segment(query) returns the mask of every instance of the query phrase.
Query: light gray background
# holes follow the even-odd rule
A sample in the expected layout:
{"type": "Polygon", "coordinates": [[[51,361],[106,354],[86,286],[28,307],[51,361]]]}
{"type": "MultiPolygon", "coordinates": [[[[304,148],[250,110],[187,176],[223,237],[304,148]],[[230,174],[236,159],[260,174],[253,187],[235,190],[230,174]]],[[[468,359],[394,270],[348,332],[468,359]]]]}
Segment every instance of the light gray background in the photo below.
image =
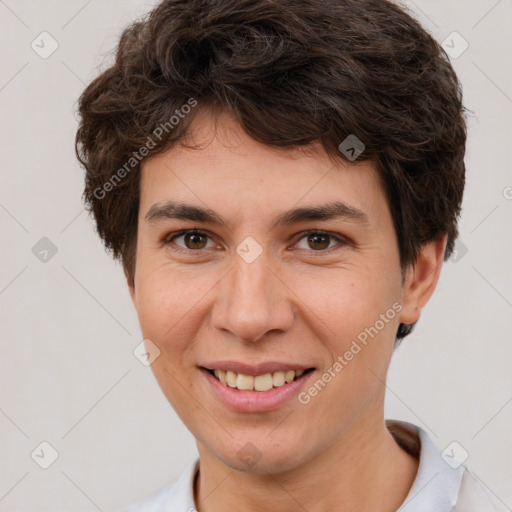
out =
{"type": "MultiPolygon", "coordinates": [[[[163,396],[150,371],[135,358],[132,351],[142,340],[120,266],[112,262],[104,251],[81,204],[83,173],[74,157],[75,102],[85,85],[96,75],[103,58],[114,47],[122,27],[155,4],[139,1],[65,1],[0,0],[0,31],[1,185],[0,204],[1,238],[0,292],[2,356],[0,362],[0,511],[114,511],[175,480],[196,453],[194,441],[163,396]],[[58,459],[46,470],[37,466],[30,454],[44,440],[58,450],[58,459]],[[48,59],[42,59],[30,46],[42,31],[48,31],[60,46],[48,59]],[[47,237],[57,246],[58,253],[43,264],[31,251],[40,238],[47,237]]],[[[388,384],[387,417],[408,420],[427,429],[441,450],[455,440],[470,453],[466,463],[497,498],[512,507],[512,444],[510,430],[512,416],[511,337],[512,280],[510,223],[512,205],[511,146],[512,75],[510,63],[512,5],[510,0],[454,1],[420,0],[406,3],[440,42],[456,30],[470,45],[453,63],[463,84],[466,104],[474,113],[470,118],[467,157],[467,186],[460,228],[467,253],[444,266],[437,292],[424,313],[417,330],[394,355],[388,384]]]]}

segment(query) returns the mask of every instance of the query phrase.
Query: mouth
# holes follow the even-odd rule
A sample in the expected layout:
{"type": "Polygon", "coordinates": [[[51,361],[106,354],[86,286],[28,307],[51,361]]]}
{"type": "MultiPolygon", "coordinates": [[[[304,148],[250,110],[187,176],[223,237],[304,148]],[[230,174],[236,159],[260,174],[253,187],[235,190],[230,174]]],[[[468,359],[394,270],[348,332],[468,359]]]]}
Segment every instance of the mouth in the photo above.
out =
{"type": "Polygon", "coordinates": [[[267,373],[259,375],[249,375],[228,370],[218,369],[213,369],[202,367],[200,368],[207,372],[226,387],[236,390],[243,391],[252,391],[261,393],[270,391],[270,390],[283,387],[296,381],[304,379],[310,372],[314,371],[314,368],[291,370],[279,370],[271,373],[267,373]]]}

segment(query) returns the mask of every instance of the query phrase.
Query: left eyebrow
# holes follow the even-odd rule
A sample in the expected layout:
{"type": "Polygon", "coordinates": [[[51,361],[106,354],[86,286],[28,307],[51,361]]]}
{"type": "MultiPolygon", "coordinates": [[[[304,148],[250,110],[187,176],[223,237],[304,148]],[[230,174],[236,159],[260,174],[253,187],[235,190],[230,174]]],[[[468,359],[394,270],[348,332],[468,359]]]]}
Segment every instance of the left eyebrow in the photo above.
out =
{"type": "Polygon", "coordinates": [[[362,211],[345,203],[338,201],[324,205],[305,207],[301,207],[292,209],[279,215],[272,226],[274,228],[280,225],[286,225],[313,220],[329,220],[339,218],[354,221],[361,224],[369,224],[368,216],[362,211]]]}
{"type": "MultiPolygon", "coordinates": [[[[338,201],[324,205],[295,208],[279,214],[275,219],[271,227],[273,229],[281,225],[288,225],[313,220],[328,220],[337,218],[341,218],[359,223],[368,225],[369,221],[368,216],[362,211],[354,207],[338,201]]],[[[145,220],[150,223],[155,223],[162,219],[182,219],[200,222],[216,224],[228,227],[228,223],[219,215],[210,209],[182,203],[169,201],[162,203],[156,203],[150,207],[145,216],[145,220]]]]}

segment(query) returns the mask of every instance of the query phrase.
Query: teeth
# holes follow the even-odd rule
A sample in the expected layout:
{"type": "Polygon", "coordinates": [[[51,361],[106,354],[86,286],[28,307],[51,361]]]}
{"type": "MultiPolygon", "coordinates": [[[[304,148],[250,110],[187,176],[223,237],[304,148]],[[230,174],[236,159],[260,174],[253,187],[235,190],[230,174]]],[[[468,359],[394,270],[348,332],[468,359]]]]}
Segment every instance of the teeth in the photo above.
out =
{"type": "Polygon", "coordinates": [[[279,387],[285,384],[285,374],[283,371],[279,371],[274,373],[272,379],[272,383],[274,387],[279,387]]]}
{"type": "Polygon", "coordinates": [[[273,382],[272,375],[270,374],[263,374],[265,375],[261,375],[254,377],[254,390],[259,391],[266,391],[272,388],[273,382]]]}
{"type": "Polygon", "coordinates": [[[295,377],[295,372],[293,371],[287,371],[285,374],[285,379],[286,383],[289,383],[293,381],[295,377]]]}
{"type": "Polygon", "coordinates": [[[252,390],[254,389],[255,379],[253,376],[249,376],[241,374],[238,374],[236,382],[236,387],[240,390],[252,390]]]}
{"type": "Polygon", "coordinates": [[[227,382],[226,375],[226,371],[222,370],[215,370],[218,372],[218,376],[216,375],[223,384],[226,384],[227,382]]]}
{"type": "Polygon", "coordinates": [[[237,378],[237,374],[231,371],[227,371],[226,374],[226,382],[229,387],[235,388],[236,386],[237,378]]]}
{"type": "Polygon", "coordinates": [[[236,388],[240,390],[252,391],[252,390],[264,392],[269,390],[273,387],[279,387],[294,380],[304,374],[304,370],[277,371],[272,374],[268,373],[263,375],[256,376],[256,377],[243,374],[238,374],[234,372],[215,369],[214,374],[217,379],[224,384],[232,388],[236,388]]]}

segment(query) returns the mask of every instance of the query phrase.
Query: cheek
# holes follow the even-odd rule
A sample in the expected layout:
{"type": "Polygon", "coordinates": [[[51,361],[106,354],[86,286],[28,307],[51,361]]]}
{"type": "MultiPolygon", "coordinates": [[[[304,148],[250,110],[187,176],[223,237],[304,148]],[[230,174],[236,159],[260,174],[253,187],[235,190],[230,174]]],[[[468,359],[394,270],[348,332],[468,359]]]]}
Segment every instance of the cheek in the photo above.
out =
{"type": "Polygon", "coordinates": [[[321,292],[323,286],[311,296],[310,304],[322,322],[315,321],[317,325],[325,325],[323,341],[330,354],[330,359],[323,371],[334,375],[333,385],[329,385],[331,395],[327,403],[340,401],[342,395],[343,407],[348,408],[339,414],[343,415],[359,408],[357,397],[371,397],[381,389],[380,379],[384,379],[393,350],[395,337],[398,327],[398,315],[400,308],[400,282],[386,274],[378,274],[371,276],[360,276],[356,279],[332,281],[328,289],[330,293],[321,292]],[[347,388],[352,390],[349,396],[345,395],[347,388]],[[335,362],[339,362],[335,369],[331,368],[335,362]]]}
{"type": "Polygon", "coordinates": [[[203,272],[197,277],[197,270],[191,269],[179,269],[169,264],[157,265],[153,270],[148,267],[146,272],[144,268],[137,274],[136,287],[136,307],[143,336],[152,340],[163,351],[173,356],[168,360],[177,362],[183,360],[186,354],[193,350],[196,333],[204,321],[210,298],[209,294],[219,279],[214,273],[203,272]]]}
{"type": "Polygon", "coordinates": [[[179,415],[187,422],[194,413],[194,406],[189,403],[189,395],[183,388],[191,389],[194,367],[190,354],[194,351],[195,332],[199,324],[198,315],[200,311],[200,299],[204,294],[199,287],[190,285],[190,280],[165,266],[159,266],[155,270],[139,272],[136,284],[136,308],[143,337],[152,341],[160,349],[160,354],[151,365],[151,369],[165,396],[179,415]]]}
{"type": "Polygon", "coordinates": [[[297,294],[308,307],[302,308],[305,313],[309,310],[315,314],[311,317],[314,324],[325,327],[324,334],[327,338],[337,340],[343,344],[348,339],[355,339],[358,334],[378,322],[378,330],[386,334],[394,329],[393,324],[397,324],[393,304],[400,299],[400,284],[399,277],[391,277],[389,273],[360,273],[346,272],[342,269],[336,269],[327,274],[325,279],[301,277],[293,286],[294,291],[297,290],[297,294]],[[380,318],[387,313],[385,325],[381,325],[380,318]]]}
{"type": "MultiPolygon", "coordinates": [[[[323,341],[330,354],[330,359],[317,377],[327,383],[324,389],[321,384],[315,387],[323,390],[318,393],[317,389],[308,388],[306,392],[311,398],[317,393],[323,397],[311,399],[311,417],[324,417],[328,414],[336,418],[334,423],[340,426],[351,418],[357,418],[372,402],[377,403],[384,390],[383,384],[393,351],[394,341],[398,325],[398,309],[400,305],[386,287],[379,289],[354,286],[348,294],[339,293],[330,299],[330,315],[321,316],[330,329],[329,334],[323,341]]],[[[332,426],[333,432],[338,432],[340,427],[332,426]]]]}
{"type": "Polygon", "coordinates": [[[170,347],[177,344],[170,344],[168,340],[173,339],[185,324],[182,320],[187,316],[194,301],[194,292],[176,273],[166,272],[161,269],[157,269],[147,274],[143,272],[139,274],[136,284],[136,307],[142,332],[145,338],[149,338],[160,346],[170,347]]]}

